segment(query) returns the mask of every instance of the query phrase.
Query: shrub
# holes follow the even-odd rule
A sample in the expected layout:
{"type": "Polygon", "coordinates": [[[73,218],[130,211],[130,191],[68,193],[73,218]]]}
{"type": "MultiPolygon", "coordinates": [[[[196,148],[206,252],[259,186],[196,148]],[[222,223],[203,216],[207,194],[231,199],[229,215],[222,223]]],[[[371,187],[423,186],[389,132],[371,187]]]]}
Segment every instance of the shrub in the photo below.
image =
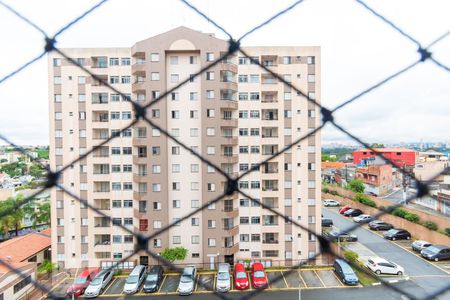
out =
{"type": "Polygon", "coordinates": [[[388,206],[384,209],[387,209],[385,210],[387,213],[391,213],[395,210],[395,206],[388,206]]]}
{"type": "Polygon", "coordinates": [[[401,208],[395,208],[392,212],[393,215],[396,216],[403,218],[405,218],[405,215],[409,213],[405,210],[401,208]]]}
{"type": "Polygon", "coordinates": [[[368,199],[363,202],[362,203],[366,205],[371,207],[375,207],[377,206],[375,201],[371,200],[372,199],[368,199]]]}
{"type": "Polygon", "coordinates": [[[446,235],[450,237],[450,228],[445,228],[444,231],[446,235]]]}
{"type": "Polygon", "coordinates": [[[352,180],[348,182],[348,184],[344,187],[347,189],[357,193],[363,193],[365,189],[364,183],[359,179],[352,179],[352,180]]]}
{"type": "Polygon", "coordinates": [[[323,187],[322,190],[322,192],[327,193],[329,192],[329,188],[325,187],[323,187]]]}
{"type": "Polygon", "coordinates": [[[409,221],[414,223],[418,223],[420,219],[420,218],[417,214],[411,213],[409,213],[409,212],[405,214],[403,218],[409,221]]]}
{"type": "Polygon", "coordinates": [[[354,200],[363,204],[368,205],[366,206],[376,207],[376,205],[375,201],[371,200],[370,198],[365,195],[361,193],[357,193],[354,199],[354,200]]]}
{"type": "Polygon", "coordinates": [[[332,190],[331,189],[330,194],[335,196],[339,196],[339,193],[336,191],[332,190]]]}
{"type": "Polygon", "coordinates": [[[358,259],[358,254],[356,252],[352,251],[345,251],[344,253],[344,257],[351,263],[356,263],[358,259]]]}
{"type": "Polygon", "coordinates": [[[429,229],[432,230],[436,231],[438,228],[437,224],[431,221],[426,221],[423,223],[423,227],[424,226],[429,229]]]}

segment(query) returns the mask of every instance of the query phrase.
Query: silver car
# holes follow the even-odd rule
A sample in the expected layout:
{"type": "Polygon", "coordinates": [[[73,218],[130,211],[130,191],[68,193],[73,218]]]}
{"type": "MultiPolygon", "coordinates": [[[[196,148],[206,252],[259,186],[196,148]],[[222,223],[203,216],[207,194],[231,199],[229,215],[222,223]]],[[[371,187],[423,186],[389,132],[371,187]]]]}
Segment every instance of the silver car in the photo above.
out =
{"type": "Polygon", "coordinates": [[[144,279],[146,274],[146,270],[145,266],[141,265],[137,265],[132,271],[126,280],[123,291],[124,294],[132,294],[137,292],[144,279]]]}
{"type": "Polygon", "coordinates": [[[113,276],[113,270],[109,269],[108,269],[100,271],[91,282],[84,292],[85,298],[94,298],[100,295],[105,288],[109,283],[111,280],[113,276]]]}
{"type": "Polygon", "coordinates": [[[185,267],[181,276],[178,288],[178,293],[181,295],[189,295],[193,293],[194,289],[196,274],[196,267],[191,265],[185,267]]]}
{"type": "Polygon", "coordinates": [[[230,290],[231,283],[230,282],[230,265],[227,263],[223,263],[219,264],[218,269],[216,280],[216,288],[218,292],[226,292],[230,290]]]}

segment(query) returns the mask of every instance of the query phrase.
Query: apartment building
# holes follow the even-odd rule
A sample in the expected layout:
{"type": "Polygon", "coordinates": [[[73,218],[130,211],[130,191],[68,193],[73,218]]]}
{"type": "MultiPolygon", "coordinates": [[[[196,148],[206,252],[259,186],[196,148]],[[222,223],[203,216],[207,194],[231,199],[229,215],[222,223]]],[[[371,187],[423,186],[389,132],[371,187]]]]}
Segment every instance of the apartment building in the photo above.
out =
{"type": "MultiPolygon", "coordinates": [[[[228,42],[182,26],[173,30],[139,42],[130,48],[63,49],[65,53],[125,94],[121,96],[55,53],[49,54],[49,86],[51,167],[56,170],[68,165],[60,181],[64,186],[88,201],[98,212],[89,209],[58,189],[52,190],[52,227],[56,229],[52,239],[53,259],[66,268],[106,265],[122,260],[124,268],[139,264],[154,264],[155,260],[142,251],[133,255],[137,238],[117,225],[122,224],[134,233],[148,236],[205,204],[207,208],[150,240],[148,249],[159,254],[166,247],[183,246],[189,250],[185,263],[195,263],[213,267],[217,262],[256,259],[268,262],[281,261],[286,264],[314,256],[319,249],[315,237],[292,224],[293,219],[315,232],[320,232],[320,174],[316,169],[316,163],[320,162],[320,134],[311,136],[243,178],[239,183],[241,190],[289,217],[284,219],[261,207],[236,192],[213,204],[207,204],[224,193],[226,180],[214,167],[201,162],[191,151],[205,157],[226,173],[236,177],[312,130],[320,124],[319,110],[302,96],[239,53],[215,65],[199,76],[192,75],[227,52],[228,42]],[[152,126],[141,120],[126,130],[119,130],[134,122],[131,100],[149,106],[147,116],[156,126],[152,126]],[[117,137],[79,162],[70,165],[72,160],[112,136],[117,137]],[[186,79],[190,80],[158,102],[154,100],[186,79]],[[185,144],[186,149],[160,131],[158,126],[185,144]]],[[[245,49],[250,55],[300,88],[320,102],[320,47],[251,47],[245,49]]]]}

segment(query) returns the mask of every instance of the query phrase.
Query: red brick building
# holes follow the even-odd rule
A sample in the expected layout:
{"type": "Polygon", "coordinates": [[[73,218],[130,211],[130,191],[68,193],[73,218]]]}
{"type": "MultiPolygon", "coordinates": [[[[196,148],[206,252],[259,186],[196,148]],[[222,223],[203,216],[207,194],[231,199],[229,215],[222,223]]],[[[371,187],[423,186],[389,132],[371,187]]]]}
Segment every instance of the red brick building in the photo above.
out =
{"type": "MultiPolygon", "coordinates": [[[[380,153],[384,157],[389,160],[393,162],[395,166],[402,168],[402,167],[407,166],[413,167],[416,163],[418,158],[416,151],[414,150],[403,148],[375,148],[374,150],[380,153]]],[[[357,165],[364,164],[364,160],[371,159],[375,159],[376,155],[375,152],[369,149],[362,149],[358,150],[355,150],[353,154],[353,163],[357,165]]]]}
{"type": "Polygon", "coordinates": [[[388,164],[383,165],[372,165],[356,168],[355,175],[356,179],[362,180],[366,187],[365,191],[373,193],[379,196],[384,195],[391,191],[393,186],[392,173],[392,167],[388,164]]]}

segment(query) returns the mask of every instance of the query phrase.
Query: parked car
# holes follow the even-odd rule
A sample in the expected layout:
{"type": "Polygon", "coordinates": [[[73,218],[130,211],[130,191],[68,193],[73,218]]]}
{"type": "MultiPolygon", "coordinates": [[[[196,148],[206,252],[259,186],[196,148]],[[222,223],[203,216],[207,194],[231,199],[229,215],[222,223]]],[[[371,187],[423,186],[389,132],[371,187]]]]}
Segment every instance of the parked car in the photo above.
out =
{"type": "Polygon", "coordinates": [[[341,259],[336,259],[334,265],[334,269],[337,275],[345,284],[350,285],[357,285],[359,281],[358,278],[353,270],[347,262],[341,259]]]}
{"type": "Polygon", "coordinates": [[[354,217],[353,216],[353,221],[357,223],[368,223],[374,220],[374,217],[371,216],[366,214],[361,214],[361,215],[354,217]]]}
{"type": "Polygon", "coordinates": [[[197,271],[195,266],[191,265],[190,266],[186,266],[183,270],[178,287],[178,291],[179,295],[189,295],[193,293],[197,271]]]}
{"type": "Polygon", "coordinates": [[[407,230],[395,228],[394,229],[390,229],[390,230],[383,233],[384,238],[392,240],[407,239],[407,240],[411,239],[411,235],[407,230]]]}
{"type": "Polygon", "coordinates": [[[244,266],[243,264],[239,263],[234,266],[234,280],[236,288],[237,289],[241,290],[248,289],[249,287],[249,282],[245,267],[244,266]]]}
{"type": "Polygon", "coordinates": [[[382,274],[390,274],[403,275],[404,273],[404,268],[392,262],[386,260],[386,259],[379,257],[373,257],[368,259],[366,266],[374,272],[379,275],[382,274]]]}
{"type": "Polygon", "coordinates": [[[80,273],[74,281],[72,285],[67,289],[67,296],[70,297],[73,295],[77,297],[82,295],[89,284],[94,277],[98,274],[99,270],[99,268],[86,268],[80,273]]]}
{"type": "Polygon", "coordinates": [[[332,219],[328,219],[324,218],[321,221],[322,227],[330,227],[334,224],[333,223],[332,219]]]}
{"type": "Polygon", "coordinates": [[[340,209],[339,212],[341,214],[343,214],[347,211],[353,208],[349,207],[351,206],[346,205],[340,209]]]}
{"type": "Polygon", "coordinates": [[[431,245],[421,251],[421,256],[429,260],[439,261],[440,260],[446,260],[450,259],[450,248],[449,246],[441,245],[431,245]]]}
{"type": "Polygon", "coordinates": [[[356,242],[358,239],[356,235],[355,234],[351,234],[346,232],[342,232],[338,230],[333,230],[324,234],[327,236],[328,236],[330,241],[337,241],[338,239],[338,237],[341,242],[356,242]]]}
{"type": "Polygon", "coordinates": [[[144,283],[143,291],[146,292],[154,292],[158,291],[164,276],[163,275],[163,268],[160,266],[153,266],[147,274],[144,283]]]}
{"type": "Polygon", "coordinates": [[[420,253],[422,250],[432,245],[431,243],[426,241],[420,240],[415,240],[411,245],[412,249],[415,251],[420,253]]]}
{"type": "Polygon", "coordinates": [[[222,263],[218,265],[218,270],[216,278],[216,290],[219,292],[225,292],[229,291],[231,287],[230,278],[230,265],[227,263],[222,263]]]}
{"type": "Polygon", "coordinates": [[[339,207],[340,205],[341,204],[337,201],[332,199],[326,199],[323,201],[323,205],[326,207],[339,207]]]}
{"type": "Polygon", "coordinates": [[[260,288],[268,286],[268,282],[266,274],[263,266],[262,263],[256,262],[252,264],[251,271],[251,276],[252,284],[253,288],[260,288]]]}
{"type": "Polygon", "coordinates": [[[123,289],[123,293],[126,294],[132,294],[137,292],[145,278],[146,271],[146,267],[143,265],[137,265],[132,271],[127,278],[123,289]]]}
{"type": "Polygon", "coordinates": [[[394,228],[392,224],[379,220],[374,220],[369,223],[369,228],[372,230],[378,231],[383,230],[389,230],[394,228]]]}
{"type": "Polygon", "coordinates": [[[85,298],[94,298],[98,296],[102,293],[105,288],[111,281],[112,280],[114,271],[111,269],[105,269],[98,273],[86,289],[84,294],[85,298]]]}
{"type": "Polygon", "coordinates": [[[362,210],[358,209],[350,209],[346,211],[343,214],[344,216],[349,217],[355,217],[360,215],[363,214],[362,210]]]}

